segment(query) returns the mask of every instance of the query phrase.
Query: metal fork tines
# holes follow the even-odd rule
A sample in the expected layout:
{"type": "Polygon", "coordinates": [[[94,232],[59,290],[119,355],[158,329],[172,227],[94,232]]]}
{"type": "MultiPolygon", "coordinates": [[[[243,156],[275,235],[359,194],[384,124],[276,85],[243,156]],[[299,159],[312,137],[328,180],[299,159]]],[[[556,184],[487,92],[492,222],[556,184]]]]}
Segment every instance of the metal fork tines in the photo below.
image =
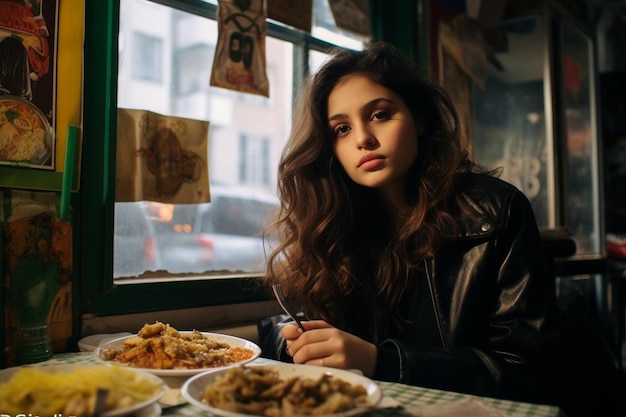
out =
{"type": "Polygon", "coordinates": [[[298,318],[294,310],[290,306],[287,301],[284,295],[280,284],[273,284],[272,287],[273,291],[278,302],[282,308],[291,318],[298,326],[303,332],[306,330],[298,318]]]}

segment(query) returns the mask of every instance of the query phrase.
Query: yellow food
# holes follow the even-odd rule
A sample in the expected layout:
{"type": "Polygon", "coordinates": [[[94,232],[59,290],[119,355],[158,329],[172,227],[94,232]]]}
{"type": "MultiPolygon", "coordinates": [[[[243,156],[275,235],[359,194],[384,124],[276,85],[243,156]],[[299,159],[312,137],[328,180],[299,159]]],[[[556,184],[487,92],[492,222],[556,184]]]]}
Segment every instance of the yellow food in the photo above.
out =
{"type": "Polygon", "coordinates": [[[108,393],[105,411],[115,410],[131,406],[155,396],[164,386],[162,382],[119,366],[86,366],[72,369],[66,372],[52,372],[36,367],[20,368],[7,383],[0,383],[0,410],[7,415],[30,414],[44,416],[52,416],[60,413],[66,416],[75,416],[88,417],[93,414],[97,389],[107,389],[108,393]]]}
{"type": "Polygon", "coordinates": [[[215,382],[206,387],[201,399],[205,403],[217,408],[239,413],[271,417],[282,417],[298,415],[321,415],[341,413],[367,404],[367,391],[362,385],[355,385],[329,374],[325,374],[316,379],[299,377],[292,377],[285,379],[281,379],[276,371],[267,368],[257,367],[236,367],[230,369],[222,375],[216,377],[215,382]]]}
{"type": "Polygon", "coordinates": [[[213,368],[236,363],[252,358],[253,352],[250,348],[232,347],[228,344],[214,340],[197,331],[189,333],[181,333],[170,325],[158,322],[144,325],[137,335],[126,340],[121,348],[112,347],[103,349],[102,354],[104,359],[135,367],[151,369],[190,369],[213,368]]]}

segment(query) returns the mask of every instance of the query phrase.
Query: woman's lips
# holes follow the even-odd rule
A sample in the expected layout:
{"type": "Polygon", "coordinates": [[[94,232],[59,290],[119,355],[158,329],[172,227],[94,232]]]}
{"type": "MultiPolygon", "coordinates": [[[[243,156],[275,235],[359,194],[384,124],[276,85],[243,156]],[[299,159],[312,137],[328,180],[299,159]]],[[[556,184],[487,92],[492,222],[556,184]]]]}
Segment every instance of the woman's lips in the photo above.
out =
{"type": "Polygon", "coordinates": [[[384,163],[384,158],[382,155],[374,154],[366,154],[359,160],[358,167],[364,170],[369,171],[376,170],[382,167],[384,163]]]}

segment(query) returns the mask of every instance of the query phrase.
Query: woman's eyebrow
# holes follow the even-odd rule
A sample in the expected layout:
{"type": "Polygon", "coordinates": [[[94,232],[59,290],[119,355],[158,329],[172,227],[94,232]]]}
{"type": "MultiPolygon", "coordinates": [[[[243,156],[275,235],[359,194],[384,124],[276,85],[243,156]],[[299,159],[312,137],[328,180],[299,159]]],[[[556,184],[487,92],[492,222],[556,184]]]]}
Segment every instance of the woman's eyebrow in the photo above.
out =
{"type": "MultiPolygon", "coordinates": [[[[382,102],[388,103],[390,104],[394,104],[393,100],[383,97],[378,97],[368,102],[362,106],[359,110],[361,113],[368,112],[382,102]]],[[[347,118],[347,114],[339,113],[328,117],[328,122],[331,122],[335,120],[347,118]]]]}

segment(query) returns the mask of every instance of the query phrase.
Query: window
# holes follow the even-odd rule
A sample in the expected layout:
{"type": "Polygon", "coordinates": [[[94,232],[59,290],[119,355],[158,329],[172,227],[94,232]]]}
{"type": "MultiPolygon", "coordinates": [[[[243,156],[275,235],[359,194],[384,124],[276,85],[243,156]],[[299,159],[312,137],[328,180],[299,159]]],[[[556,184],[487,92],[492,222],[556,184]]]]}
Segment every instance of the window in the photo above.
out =
{"type": "Polygon", "coordinates": [[[532,204],[539,227],[554,227],[556,223],[554,211],[556,197],[553,192],[554,160],[549,132],[550,111],[545,108],[545,74],[546,62],[544,54],[525,54],[518,51],[532,50],[541,51],[545,44],[545,22],[539,15],[511,20],[500,24],[510,45],[510,49],[495,55],[507,71],[499,71],[490,68],[484,86],[472,88],[473,129],[475,157],[482,165],[492,168],[502,167],[502,179],[511,183],[524,192],[532,204]]]}
{"type": "MultiPolygon", "coordinates": [[[[209,175],[211,186],[254,187],[255,195],[272,196],[276,188],[276,169],[279,156],[289,132],[293,85],[293,66],[294,46],[292,42],[269,36],[266,40],[266,56],[271,99],[209,86],[215,46],[218,42],[217,22],[207,17],[157,4],[147,0],[121,0],[120,5],[120,37],[124,38],[130,33],[137,39],[137,31],[145,25],[143,15],[160,22],[159,28],[151,28],[155,36],[143,36],[125,54],[140,57],[132,61],[120,61],[117,95],[118,107],[146,110],[167,115],[209,121],[209,175]],[[142,79],[153,73],[152,64],[156,55],[173,68],[159,88],[137,82],[136,72],[145,73],[142,79]],[[158,36],[168,42],[155,42],[158,36]]],[[[218,271],[222,275],[225,269],[215,254],[231,251],[224,255],[234,260],[232,264],[235,270],[250,273],[260,273],[264,266],[257,262],[251,270],[236,246],[229,246],[226,241],[212,239],[212,244],[207,244],[205,233],[195,228],[178,233],[176,240],[169,235],[177,221],[176,215],[171,220],[151,215],[149,222],[168,223],[166,235],[159,226],[153,239],[138,239],[151,245],[152,250],[141,250],[145,255],[136,257],[138,264],[148,266],[144,271],[128,276],[121,271],[114,270],[115,279],[128,283],[139,277],[145,272],[164,271],[168,273],[192,272],[209,274],[218,271]],[[235,265],[238,257],[249,267],[235,265]],[[197,267],[193,267],[195,258],[204,260],[197,267]],[[145,259],[148,253],[152,258],[152,263],[145,259]],[[188,264],[193,271],[183,269],[188,264]]],[[[208,207],[186,208],[191,223],[198,221],[192,217],[208,211],[208,207]]],[[[324,28],[328,34],[330,11],[323,9],[317,16],[324,20],[324,28]]],[[[255,239],[257,253],[263,253],[263,240],[255,239]]],[[[115,224],[126,222],[121,213],[116,212],[115,224]]],[[[322,52],[316,52],[317,60],[326,55],[322,52]]],[[[114,254],[121,253],[115,246],[114,254]]],[[[126,264],[114,262],[114,266],[126,264]]],[[[183,209],[174,208],[175,213],[183,209]]],[[[116,245],[122,241],[114,240],[116,245]]]]}
{"type": "Polygon", "coordinates": [[[264,269],[264,250],[260,234],[278,203],[275,195],[278,160],[290,127],[293,94],[309,68],[315,70],[326,56],[325,51],[334,45],[359,49],[364,40],[335,30],[326,0],[315,0],[313,7],[325,9],[324,13],[315,13],[313,36],[268,20],[266,55],[271,98],[249,95],[209,86],[213,57],[217,42],[216,1],[186,0],[117,0],[112,2],[87,2],[87,23],[91,29],[86,40],[85,132],[84,159],[91,161],[80,177],[90,186],[81,188],[81,239],[91,243],[80,248],[81,275],[90,278],[82,289],[84,311],[100,315],[246,302],[266,299],[248,283],[264,269]],[[210,121],[208,156],[211,204],[171,205],[151,202],[114,203],[114,174],[116,117],[118,108],[142,109],[165,115],[210,121]],[[160,80],[159,84],[145,81],[150,77],[160,80]]]}
{"type": "Polygon", "coordinates": [[[571,24],[563,21],[561,25],[560,40],[561,45],[559,51],[563,75],[560,79],[565,118],[564,127],[566,140],[568,173],[568,215],[567,222],[577,246],[577,253],[585,255],[601,253],[603,240],[600,235],[599,194],[598,185],[600,181],[598,177],[599,172],[595,114],[591,109],[595,102],[593,83],[593,51],[591,38],[571,24]]]}

